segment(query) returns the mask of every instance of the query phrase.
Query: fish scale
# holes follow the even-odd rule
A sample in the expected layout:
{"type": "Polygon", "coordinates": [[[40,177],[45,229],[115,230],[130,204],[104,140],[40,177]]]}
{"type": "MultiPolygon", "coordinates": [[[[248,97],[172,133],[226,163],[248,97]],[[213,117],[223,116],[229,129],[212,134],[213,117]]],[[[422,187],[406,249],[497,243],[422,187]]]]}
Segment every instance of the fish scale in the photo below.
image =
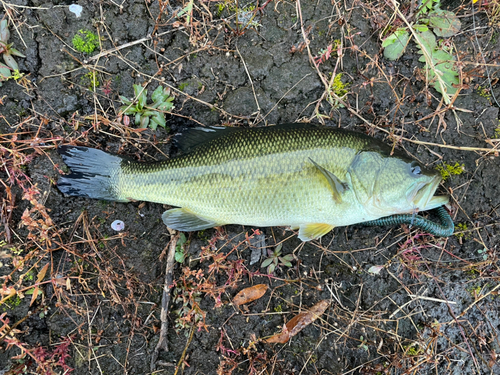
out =
{"type": "Polygon", "coordinates": [[[60,178],[58,185],[66,194],[120,201],[148,201],[180,207],[163,213],[164,222],[175,229],[196,230],[222,224],[239,224],[257,226],[290,226],[300,228],[302,240],[319,237],[334,227],[367,221],[394,214],[433,208],[448,200],[444,197],[432,197],[440,180],[437,172],[427,170],[415,161],[398,152],[391,154],[391,148],[379,141],[363,134],[329,127],[304,124],[242,129],[233,128],[194,130],[179,139],[180,148],[190,150],[177,157],[157,163],[138,163],[92,149],[66,147],[60,152],[74,173],[60,178]],[[97,190],[93,178],[101,184],[97,190]],[[419,174],[413,174],[417,164],[419,174]]]}
{"type": "Polygon", "coordinates": [[[323,129],[270,132],[268,128],[262,128],[252,132],[238,131],[208,144],[187,155],[156,165],[132,163],[122,168],[118,183],[120,195],[131,199],[158,202],[186,208],[202,216],[214,219],[220,223],[236,223],[265,226],[298,224],[305,221],[325,220],[324,214],[337,215],[333,207],[327,212],[328,203],[331,199],[331,192],[328,184],[308,159],[321,163],[342,178],[355,155],[367,143],[341,132],[331,132],[329,128],[323,129]]]}

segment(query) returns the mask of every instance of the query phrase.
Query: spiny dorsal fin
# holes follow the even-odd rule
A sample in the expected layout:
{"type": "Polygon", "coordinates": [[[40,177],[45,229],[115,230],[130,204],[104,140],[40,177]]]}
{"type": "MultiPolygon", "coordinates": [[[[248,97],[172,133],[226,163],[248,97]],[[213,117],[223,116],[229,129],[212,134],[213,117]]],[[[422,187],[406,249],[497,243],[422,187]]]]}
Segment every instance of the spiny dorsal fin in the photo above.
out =
{"type": "Polygon", "coordinates": [[[320,223],[310,223],[308,224],[304,224],[300,225],[298,237],[303,241],[308,241],[319,238],[332,230],[334,226],[328,224],[320,223]]]}
{"type": "Polygon", "coordinates": [[[314,165],[323,175],[327,180],[332,190],[333,197],[336,202],[339,203],[342,201],[342,195],[346,189],[346,185],[341,181],[331,172],[325,169],[319,165],[313,160],[310,157],[309,159],[314,165]]]}
{"type": "Polygon", "coordinates": [[[201,145],[216,139],[238,131],[253,131],[257,129],[260,131],[268,131],[282,130],[319,128],[319,125],[307,123],[287,123],[267,127],[249,128],[226,127],[222,126],[212,127],[201,127],[189,128],[179,133],[175,136],[173,141],[180,153],[184,154],[189,152],[201,145]]]}
{"type": "Polygon", "coordinates": [[[199,146],[207,143],[213,140],[232,133],[233,132],[242,130],[242,128],[238,128],[226,127],[220,126],[222,127],[210,127],[202,128],[204,127],[189,128],[179,133],[175,136],[173,141],[175,145],[178,149],[180,153],[184,154],[189,152],[193,150],[199,146]]]}
{"type": "Polygon", "coordinates": [[[217,226],[224,225],[202,217],[186,209],[182,208],[177,208],[175,209],[168,210],[163,213],[162,218],[166,226],[172,229],[189,232],[202,230],[210,228],[217,226]]]}

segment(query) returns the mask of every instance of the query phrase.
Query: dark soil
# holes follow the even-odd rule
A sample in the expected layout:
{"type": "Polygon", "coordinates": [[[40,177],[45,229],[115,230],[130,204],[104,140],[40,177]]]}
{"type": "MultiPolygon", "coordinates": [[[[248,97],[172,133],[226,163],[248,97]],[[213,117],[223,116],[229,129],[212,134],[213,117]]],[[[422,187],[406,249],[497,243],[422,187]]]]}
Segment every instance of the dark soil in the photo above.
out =
{"type": "MultiPolygon", "coordinates": [[[[68,143],[95,147],[145,161],[164,159],[176,151],[170,149],[171,136],[188,127],[218,125],[259,126],[300,121],[318,122],[364,132],[396,146],[430,167],[462,165],[439,188],[450,193],[457,233],[448,239],[436,238],[408,226],[337,228],[320,240],[303,244],[293,232],[280,228],[255,228],[227,225],[221,234],[214,229],[189,234],[184,265],[176,264],[174,288],[199,302],[198,318],[205,314],[205,328],[198,324],[189,342],[190,324],[179,327],[180,302],[172,300],[168,314],[168,353],[161,350],[154,374],[438,374],[498,374],[500,307],[498,296],[500,226],[499,158],[483,150],[497,145],[500,137],[498,66],[500,25],[488,8],[472,9],[469,2],[442,5],[461,15],[462,31],[449,40],[461,61],[464,84],[451,109],[442,103],[440,94],[426,84],[414,42],[399,61],[391,62],[383,58],[380,36],[394,11],[384,2],[301,1],[301,15],[313,57],[338,40],[343,44],[318,69],[327,79],[340,72],[349,92],[345,100],[351,108],[328,102],[323,95],[326,89],[309,58],[301,29],[299,10],[294,2],[271,2],[251,20],[257,25],[244,28],[235,24],[235,3],[195,2],[192,19],[172,17],[189,3],[143,1],[79,1],[84,11],[79,19],[69,9],[70,1],[22,1],[1,2],[0,18],[9,16],[12,44],[27,56],[17,59],[25,79],[4,81],[0,89],[0,147],[31,156],[20,169],[32,180],[23,187],[10,173],[12,165],[2,165],[2,214],[0,266],[4,293],[13,284],[19,293],[0,303],[0,337],[19,340],[0,342],[0,374],[59,373],[73,367],[72,374],[151,374],[151,357],[159,338],[161,300],[170,235],[160,218],[166,207],[150,203],[113,203],[63,196],[55,185],[62,163],[55,146],[68,143]],[[133,84],[147,84],[150,93],[160,84],[171,87],[176,96],[172,113],[167,116],[167,128],[137,132],[119,116],[120,96],[133,97],[133,84]],[[285,344],[266,344],[257,340],[275,333],[296,314],[325,299],[332,301],[325,314],[285,344]],[[32,183],[42,193],[35,199],[47,209],[53,225],[46,229],[51,237],[43,239],[41,225],[29,227],[21,216],[34,205],[22,197],[32,183]],[[272,251],[281,241],[283,255],[294,254],[293,267],[280,266],[271,278],[260,265],[267,254],[251,266],[250,260],[259,242],[272,251]],[[262,283],[270,287],[264,297],[238,309],[229,302],[240,289],[262,283]],[[90,55],[74,50],[71,39],[82,28],[100,35],[100,46],[90,55]],[[19,360],[20,346],[40,359],[41,348],[55,359],[43,370],[29,354],[19,360]],[[45,264],[49,265],[36,301],[28,294],[45,264]],[[69,340],[68,356],[61,365],[56,349],[69,340]],[[125,221],[125,231],[118,233],[111,229],[112,221],[125,221]],[[216,269],[216,254],[229,254],[216,269]],[[91,83],[92,72],[100,83],[95,89],[91,83]],[[384,266],[378,274],[368,271],[373,266],[384,266]],[[189,270],[201,272],[197,277],[185,274],[189,270]],[[176,366],[184,351],[184,360],[176,373],[176,366]],[[7,208],[8,201],[16,206],[11,213],[7,208]]],[[[31,215],[32,220],[45,220],[39,206],[31,215]]]]}

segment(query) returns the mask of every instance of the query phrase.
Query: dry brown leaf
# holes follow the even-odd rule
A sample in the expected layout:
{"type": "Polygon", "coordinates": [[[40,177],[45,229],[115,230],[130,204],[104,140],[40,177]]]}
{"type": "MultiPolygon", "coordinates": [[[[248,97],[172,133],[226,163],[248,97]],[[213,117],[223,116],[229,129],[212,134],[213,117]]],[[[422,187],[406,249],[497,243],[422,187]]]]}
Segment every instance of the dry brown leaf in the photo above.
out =
{"type": "Polygon", "coordinates": [[[40,271],[38,275],[37,276],[37,281],[34,288],[30,304],[30,306],[34,303],[36,299],[39,294],[39,289],[38,284],[42,281],[45,276],[46,273],[49,266],[49,263],[47,263],[40,271]]]}
{"type": "Polygon", "coordinates": [[[47,270],[49,266],[49,264],[48,262],[45,266],[44,265],[38,274],[37,277],[37,283],[40,283],[44,278],[46,274],[47,270]]]}
{"type": "Polygon", "coordinates": [[[290,338],[294,336],[298,333],[304,328],[308,325],[312,323],[319,317],[323,314],[328,307],[330,303],[328,300],[323,300],[312,306],[307,312],[300,313],[290,320],[283,328],[282,332],[274,335],[264,342],[271,343],[284,343],[288,342],[290,338]]]}
{"type": "Polygon", "coordinates": [[[30,306],[34,303],[38,295],[39,288],[37,287],[39,286],[35,286],[35,288],[34,288],[30,304],[30,306]]]}
{"type": "Polygon", "coordinates": [[[268,285],[264,284],[259,284],[254,286],[246,288],[240,291],[233,299],[233,304],[237,306],[249,303],[262,297],[268,289],[268,285]]]}

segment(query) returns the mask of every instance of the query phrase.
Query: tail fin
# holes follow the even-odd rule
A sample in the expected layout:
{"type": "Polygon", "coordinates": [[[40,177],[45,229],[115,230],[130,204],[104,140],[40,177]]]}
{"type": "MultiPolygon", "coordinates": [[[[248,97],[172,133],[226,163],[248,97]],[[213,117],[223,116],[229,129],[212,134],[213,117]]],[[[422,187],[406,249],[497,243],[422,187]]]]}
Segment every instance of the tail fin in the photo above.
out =
{"type": "Polygon", "coordinates": [[[120,170],[123,159],[120,156],[112,155],[100,150],[84,147],[62,145],[58,148],[58,152],[62,157],[65,163],[71,170],[70,174],[60,176],[57,186],[62,193],[69,196],[78,196],[111,201],[129,201],[126,199],[120,198],[117,191],[117,175],[120,170]]]}

